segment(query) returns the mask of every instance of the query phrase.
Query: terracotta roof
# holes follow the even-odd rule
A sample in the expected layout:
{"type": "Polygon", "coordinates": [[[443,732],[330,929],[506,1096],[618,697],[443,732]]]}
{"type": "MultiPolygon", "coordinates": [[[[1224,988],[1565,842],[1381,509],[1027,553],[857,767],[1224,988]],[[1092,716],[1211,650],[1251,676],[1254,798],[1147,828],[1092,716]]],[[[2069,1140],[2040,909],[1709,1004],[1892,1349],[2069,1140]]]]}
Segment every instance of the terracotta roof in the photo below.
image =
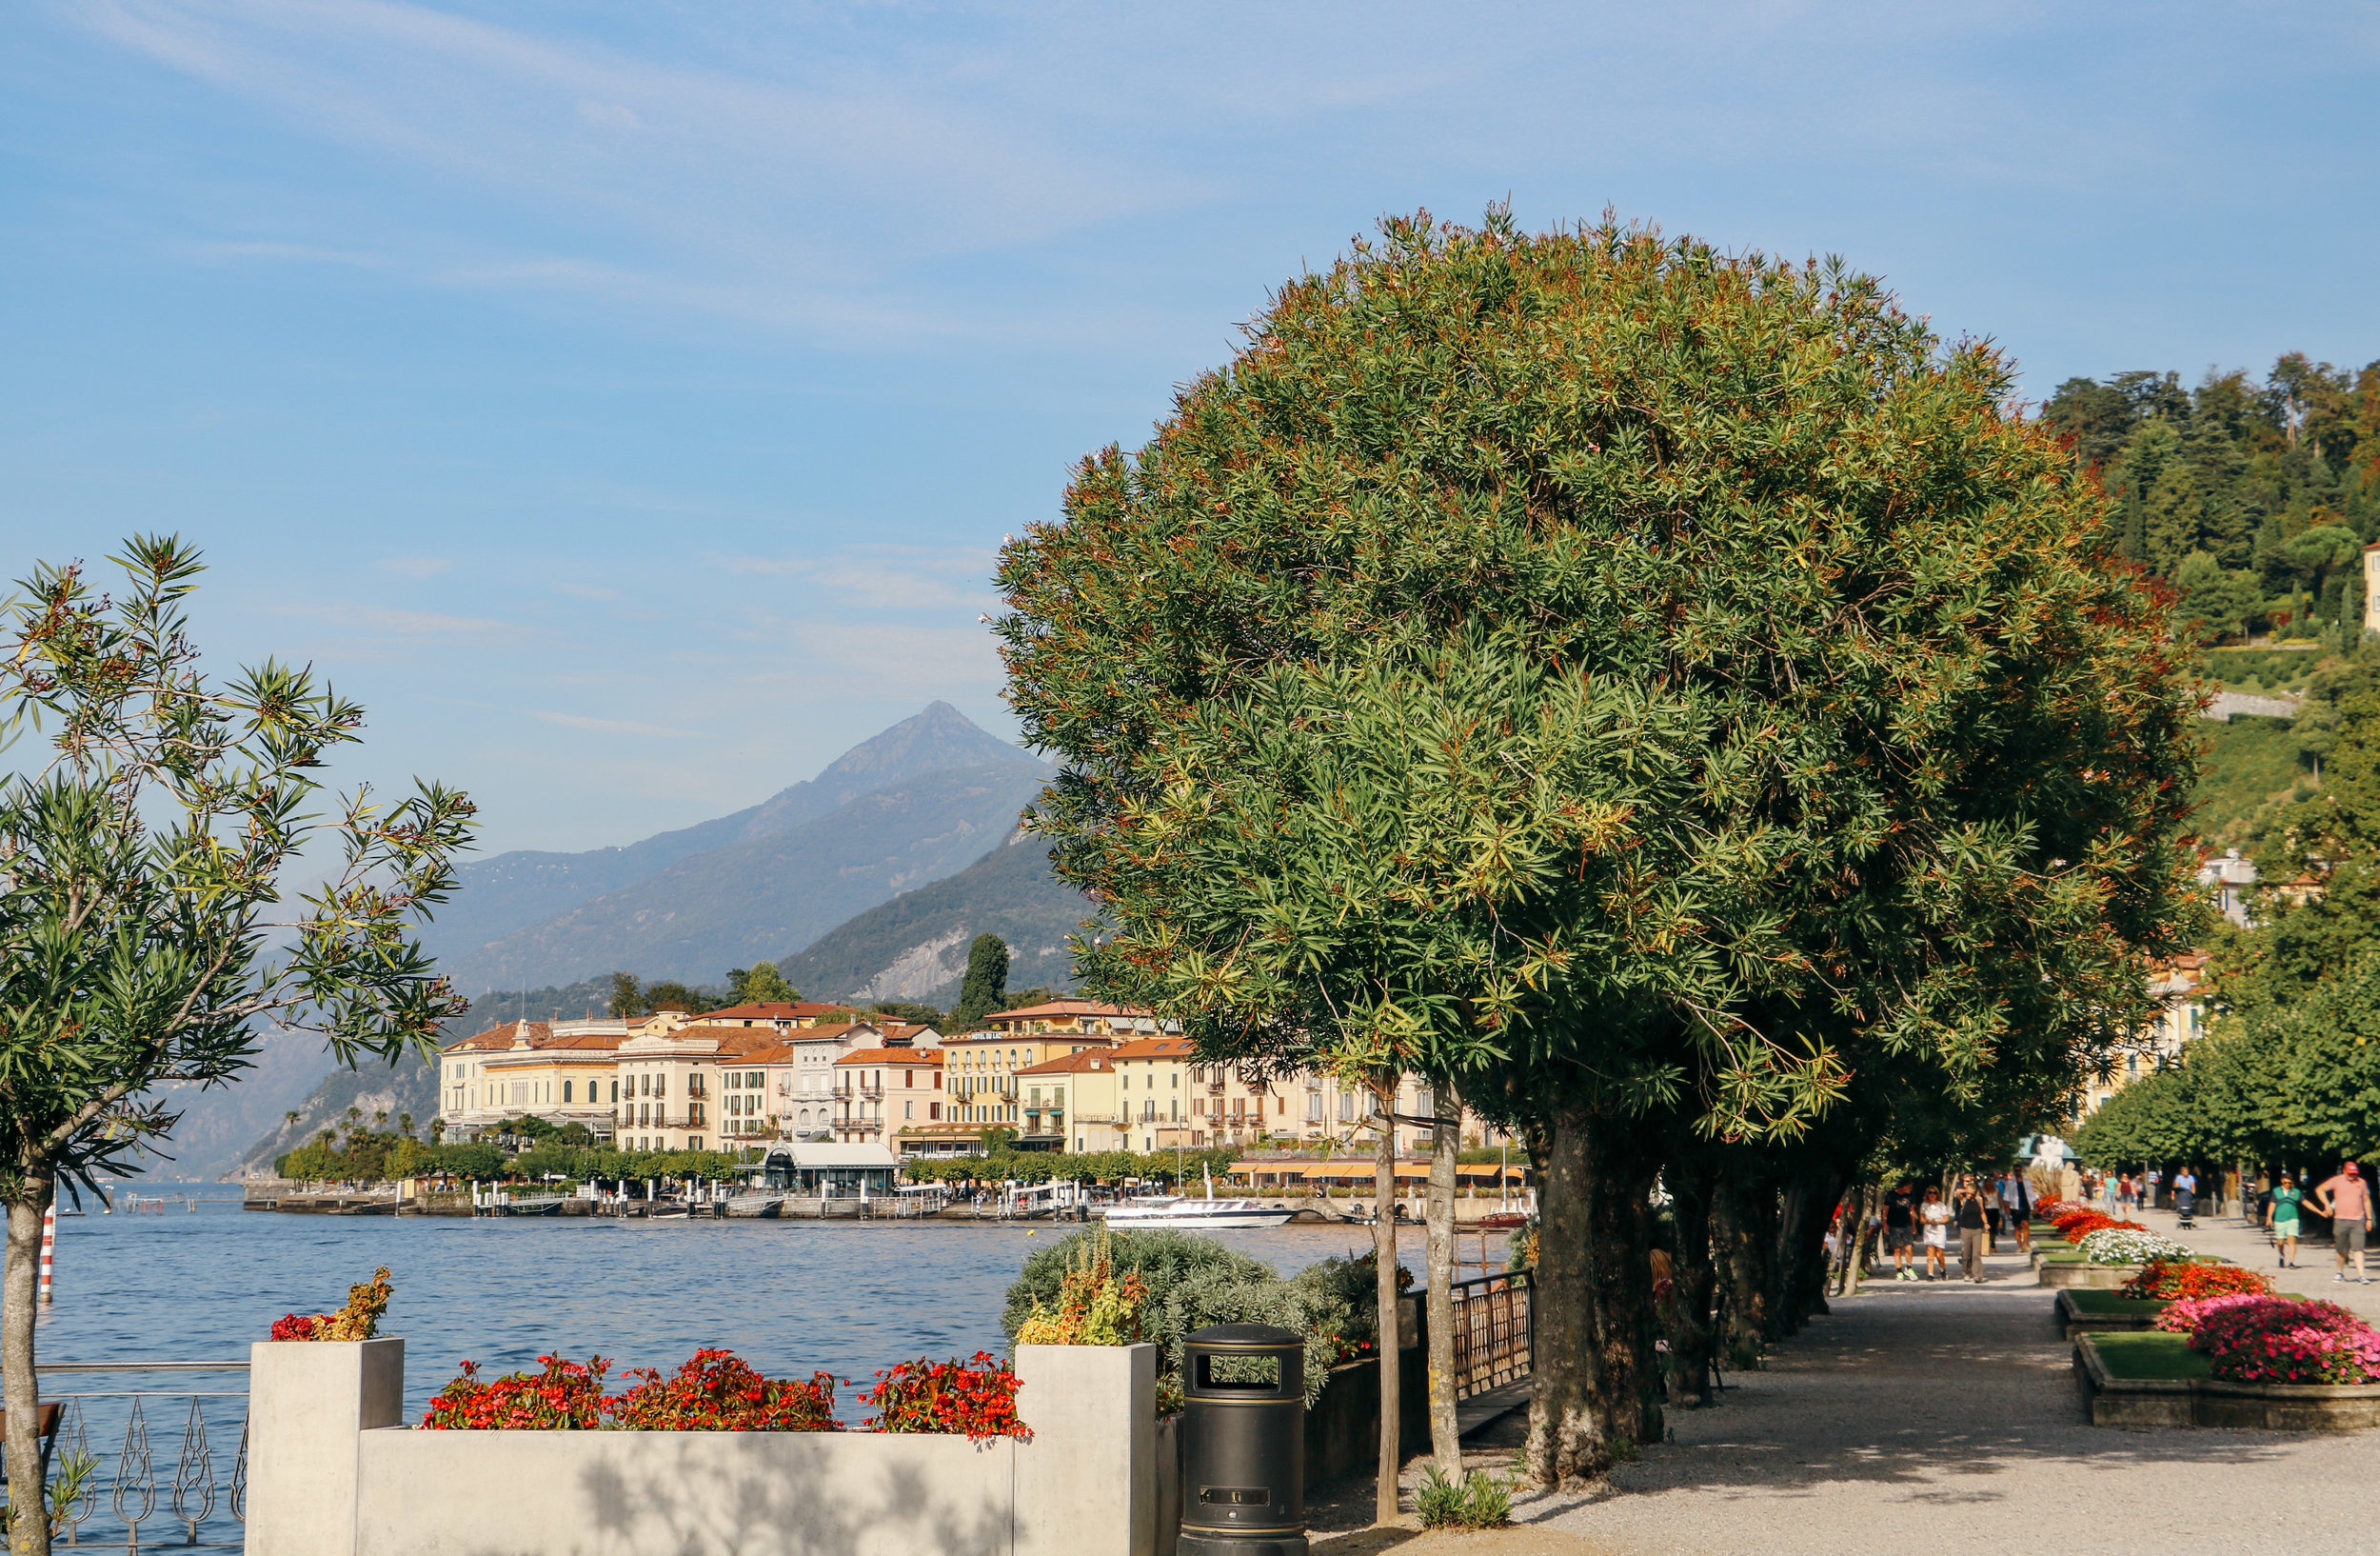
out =
{"type": "Polygon", "coordinates": [[[1144,1019],[1153,1017],[1154,1012],[1084,999],[1065,998],[1028,1007],[993,1012],[982,1018],[987,1022],[1005,1019],[1088,1015],[1144,1019]]]}
{"type": "Polygon", "coordinates": [[[551,1041],[550,1024],[543,1022],[508,1022],[446,1047],[443,1051],[449,1053],[501,1050],[510,1048],[524,1028],[531,1047],[542,1047],[551,1041]]]}
{"type": "Polygon", "coordinates": [[[1030,1067],[1021,1067],[1013,1073],[1021,1076],[1051,1075],[1085,1072],[1109,1072],[1113,1069],[1111,1050],[1101,1047],[1095,1047],[1061,1056],[1030,1067]]]}
{"type": "Polygon", "coordinates": [[[1138,1040],[1122,1044],[1112,1050],[1110,1057],[1116,1060],[1189,1058],[1195,1047],[1188,1038],[1158,1038],[1138,1040]]]}
{"type": "Polygon", "coordinates": [[[702,1012],[694,1017],[697,1022],[714,1024],[812,1019],[829,1010],[847,1009],[848,1006],[813,1002],[772,1002],[734,1006],[702,1012]]]}
{"type": "Polygon", "coordinates": [[[855,1050],[837,1061],[837,1065],[873,1065],[888,1067],[939,1067],[944,1062],[937,1049],[878,1047],[855,1050]]]}
{"type": "Polygon", "coordinates": [[[1067,1042],[1102,1047],[1109,1047],[1122,1040],[1109,1033],[1062,1030],[1050,1032],[1021,1032],[974,1031],[959,1037],[943,1037],[943,1047],[963,1047],[972,1046],[993,1047],[1021,1044],[1042,1043],[1047,1044],[1067,1042]]]}

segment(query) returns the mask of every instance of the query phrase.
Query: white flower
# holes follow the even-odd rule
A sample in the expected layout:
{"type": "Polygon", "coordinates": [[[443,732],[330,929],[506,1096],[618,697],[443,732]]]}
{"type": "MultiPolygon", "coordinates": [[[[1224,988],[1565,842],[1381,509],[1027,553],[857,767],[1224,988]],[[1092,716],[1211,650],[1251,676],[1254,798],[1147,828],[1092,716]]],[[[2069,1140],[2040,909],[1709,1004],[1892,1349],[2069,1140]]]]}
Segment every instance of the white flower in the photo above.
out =
{"type": "Polygon", "coordinates": [[[2103,1264],[2139,1264],[2153,1259],[2185,1260],[2196,1257],[2195,1250],[2149,1232],[2119,1228],[2104,1228],[2087,1234],[2077,1246],[2087,1261],[2103,1264]]]}

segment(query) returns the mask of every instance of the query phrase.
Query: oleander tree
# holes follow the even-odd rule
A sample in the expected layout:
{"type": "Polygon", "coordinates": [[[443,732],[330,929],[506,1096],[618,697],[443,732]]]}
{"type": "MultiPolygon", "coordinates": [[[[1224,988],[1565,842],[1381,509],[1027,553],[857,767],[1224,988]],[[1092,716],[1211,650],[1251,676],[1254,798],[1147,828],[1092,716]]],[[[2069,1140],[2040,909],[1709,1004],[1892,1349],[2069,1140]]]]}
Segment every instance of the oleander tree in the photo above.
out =
{"type": "Polygon", "coordinates": [[[360,788],[325,806],[324,768],[334,751],[362,738],[363,709],[303,670],[269,662],[217,683],[204,673],[183,609],[202,569],[198,553],[175,537],[138,536],[114,560],[127,577],[121,594],[94,594],[79,565],[41,566],[18,585],[0,651],[0,722],[14,766],[0,781],[0,1200],[8,1211],[0,1365],[5,1384],[11,1551],[46,1554],[50,1545],[35,1426],[35,1300],[40,1227],[60,1180],[86,1190],[167,1142],[179,1117],[160,1091],[173,1082],[222,1087],[250,1066],[268,1027],[316,1031],[342,1064],[434,1052],[437,1023],[466,1008],[410,933],[454,886],[453,858],[470,840],[472,808],[464,794],[430,783],[390,805],[360,788]],[[321,884],[293,888],[288,878],[307,848],[321,884]]]}
{"type": "Polygon", "coordinates": [[[1066,762],[1033,815],[1060,875],[1093,894],[1104,921],[1077,957],[1091,986],[1181,1019],[1207,1058],[1452,1081],[1471,1104],[1539,1140],[1543,1185],[1530,1466],[1540,1483],[1583,1478],[1657,1433],[1646,1193],[1677,1129],[1726,1145],[1797,1139],[1870,1067],[1897,1066],[1977,1097],[2003,1072],[2039,1071],[2060,1088],[2149,1014],[2142,956],[2172,947],[2194,698],[2155,589],[2112,557],[2104,495],[2010,406],[2010,367],[1985,344],[1943,344],[1872,280],[1836,264],[1789,264],[1612,223],[1526,235],[1499,209],[1477,230],[1398,218],[1326,270],[1283,286],[1229,365],[1189,383],[1148,446],[1084,459],[1056,521],[1031,527],[1000,559],[1009,692],[1031,740],[1066,762]]]}

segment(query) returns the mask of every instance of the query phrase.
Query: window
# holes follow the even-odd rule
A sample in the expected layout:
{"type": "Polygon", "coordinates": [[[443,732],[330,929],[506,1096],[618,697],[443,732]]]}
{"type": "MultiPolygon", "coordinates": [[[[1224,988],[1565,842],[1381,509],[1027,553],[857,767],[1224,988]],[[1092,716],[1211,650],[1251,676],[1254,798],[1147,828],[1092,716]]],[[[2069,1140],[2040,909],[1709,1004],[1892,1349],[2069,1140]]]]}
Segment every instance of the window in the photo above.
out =
{"type": "Polygon", "coordinates": [[[904,1102],[904,1119],[915,1119],[915,1102],[904,1102]]]}
{"type": "Polygon", "coordinates": [[[570,1103],[573,1099],[573,1082],[565,1079],[562,1084],[562,1100],[565,1105],[570,1103]]]}
{"type": "Polygon", "coordinates": [[[615,1080],[610,1083],[610,1100],[616,1105],[620,1100],[620,1082],[615,1080]]]}
{"type": "Polygon", "coordinates": [[[1319,1092],[1308,1094],[1307,1101],[1306,1119],[1308,1123],[1320,1123],[1323,1116],[1322,1099],[1319,1092]]]}
{"type": "Polygon", "coordinates": [[[940,1102],[928,1102],[929,1112],[928,1116],[929,1120],[939,1120],[942,1116],[941,1106],[940,1102]]]}
{"type": "Polygon", "coordinates": [[[1353,1122],[1353,1097],[1351,1093],[1342,1092],[1338,1095],[1338,1115],[1340,1122],[1353,1122]]]}
{"type": "Polygon", "coordinates": [[[1180,1071],[1176,1070],[1171,1073],[1171,1084],[1175,1089],[1180,1089],[1181,1076],[1180,1071]]]}

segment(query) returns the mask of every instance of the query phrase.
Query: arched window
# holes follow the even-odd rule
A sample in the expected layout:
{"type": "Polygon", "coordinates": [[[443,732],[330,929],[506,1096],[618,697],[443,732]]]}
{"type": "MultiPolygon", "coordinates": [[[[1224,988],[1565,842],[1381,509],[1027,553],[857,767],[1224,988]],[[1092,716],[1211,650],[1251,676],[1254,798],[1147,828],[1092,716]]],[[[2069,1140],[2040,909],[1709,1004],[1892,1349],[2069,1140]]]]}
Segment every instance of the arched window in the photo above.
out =
{"type": "Polygon", "coordinates": [[[569,1104],[573,1099],[573,1082],[566,1079],[562,1083],[562,1100],[565,1105],[569,1104]]]}

